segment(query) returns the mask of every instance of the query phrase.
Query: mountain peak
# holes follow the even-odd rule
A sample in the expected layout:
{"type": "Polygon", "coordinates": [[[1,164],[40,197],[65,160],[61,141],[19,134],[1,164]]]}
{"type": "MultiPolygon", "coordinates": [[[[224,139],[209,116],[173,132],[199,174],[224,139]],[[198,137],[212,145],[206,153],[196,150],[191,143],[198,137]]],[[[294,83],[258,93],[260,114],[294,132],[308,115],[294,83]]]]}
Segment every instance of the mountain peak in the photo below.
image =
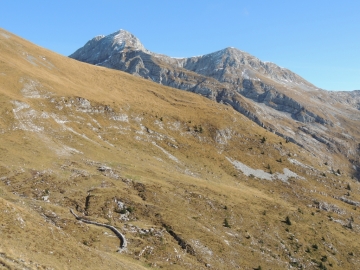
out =
{"type": "Polygon", "coordinates": [[[111,56],[127,48],[137,51],[143,51],[148,52],[138,38],[131,33],[125,30],[121,29],[107,36],[99,35],[90,40],[81,48],[76,51],[69,57],[94,64],[99,65],[108,61],[111,56]]]}
{"type": "Polygon", "coordinates": [[[112,46],[120,46],[121,49],[127,47],[131,47],[132,49],[146,51],[145,47],[143,45],[138,38],[131,33],[125,30],[121,29],[105,37],[106,38],[110,39],[112,42],[112,46]]]}

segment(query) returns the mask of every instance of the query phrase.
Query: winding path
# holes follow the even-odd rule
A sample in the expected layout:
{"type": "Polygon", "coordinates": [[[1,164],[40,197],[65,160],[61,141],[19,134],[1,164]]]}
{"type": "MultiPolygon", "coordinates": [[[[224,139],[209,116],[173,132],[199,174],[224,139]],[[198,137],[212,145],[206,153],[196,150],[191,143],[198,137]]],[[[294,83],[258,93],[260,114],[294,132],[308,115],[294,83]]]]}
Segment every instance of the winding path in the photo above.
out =
{"type": "Polygon", "coordinates": [[[113,226],[105,224],[92,221],[84,219],[75,214],[73,210],[71,209],[70,208],[70,212],[74,215],[76,219],[85,223],[91,224],[107,228],[114,232],[114,233],[120,240],[121,241],[119,250],[117,251],[120,252],[126,250],[127,246],[127,242],[125,236],[118,230],[113,226]]]}

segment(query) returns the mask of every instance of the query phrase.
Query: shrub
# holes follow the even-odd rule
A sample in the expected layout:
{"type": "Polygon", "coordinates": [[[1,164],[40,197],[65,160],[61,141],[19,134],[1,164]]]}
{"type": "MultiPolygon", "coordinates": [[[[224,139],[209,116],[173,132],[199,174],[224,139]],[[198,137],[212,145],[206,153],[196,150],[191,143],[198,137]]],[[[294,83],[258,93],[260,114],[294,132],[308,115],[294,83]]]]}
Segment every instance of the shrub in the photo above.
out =
{"type": "Polygon", "coordinates": [[[286,216],[285,222],[287,225],[291,225],[292,224],[290,220],[289,216],[286,216]]]}
{"type": "Polygon", "coordinates": [[[352,222],[350,220],[349,223],[347,225],[343,225],[346,227],[347,227],[347,228],[352,230],[353,228],[352,222]]]}
{"type": "Polygon", "coordinates": [[[122,209],[118,212],[121,214],[126,214],[127,210],[126,212],[126,209],[122,209]]]}
{"type": "Polygon", "coordinates": [[[135,210],[135,208],[130,206],[125,209],[130,213],[134,212],[135,210]]]}
{"type": "Polygon", "coordinates": [[[346,188],[347,190],[351,190],[351,187],[349,183],[348,183],[346,188]]]}
{"type": "Polygon", "coordinates": [[[223,223],[224,227],[231,228],[230,224],[228,222],[227,218],[224,219],[224,225],[223,223]]]}
{"type": "Polygon", "coordinates": [[[326,266],[321,262],[320,261],[319,268],[319,269],[323,270],[327,270],[326,266]]]}

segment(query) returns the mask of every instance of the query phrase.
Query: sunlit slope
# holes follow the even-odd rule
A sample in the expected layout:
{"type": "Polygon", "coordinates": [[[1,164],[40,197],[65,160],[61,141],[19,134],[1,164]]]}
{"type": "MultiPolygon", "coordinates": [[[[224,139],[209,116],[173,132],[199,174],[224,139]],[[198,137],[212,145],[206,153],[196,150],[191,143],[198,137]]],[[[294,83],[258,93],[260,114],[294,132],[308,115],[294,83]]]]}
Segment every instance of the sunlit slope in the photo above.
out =
{"type": "Polygon", "coordinates": [[[359,185],[348,177],[340,165],[332,168],[310,153],[261,128],[231,108],[193,94],[158,85],[125,73],[81,63],[36,46],[0,29],[0,204],[1,222],[0,267],[14,269],[140,269],[148,267],[171,269],[252,269],[260,266],[264,269],[284,269],[301,265],[308,269],[317,269],[320,264],[333,269],[355,269],[360,265],[356,255],[360,254],[359,243],[352,240],[359,236],[358,218],[356,205],[360,200],[359,185]],[[120,242],[109,229],[79,222],[70,214],[69,209],[94,221],[115,226],[124,234],[128,242],[127,250],[117,254],[120,242]],[[285,222],[288,215],[291,225],[285,222]]]}

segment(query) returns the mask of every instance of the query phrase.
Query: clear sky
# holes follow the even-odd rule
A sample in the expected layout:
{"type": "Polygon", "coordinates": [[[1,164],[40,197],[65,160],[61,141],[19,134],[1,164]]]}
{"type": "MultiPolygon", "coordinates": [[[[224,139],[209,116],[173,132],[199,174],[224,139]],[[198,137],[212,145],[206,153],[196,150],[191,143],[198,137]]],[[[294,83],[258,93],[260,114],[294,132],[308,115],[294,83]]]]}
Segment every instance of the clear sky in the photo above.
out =
{"type": "Polygon", "coordinates": [[[83,45],[94,36],[102,34],[106,35],[121,29],[129,31],[139,38],[146,48],[152,51],[176,57],[185,57],[206,54],[228,47],[234,47],[247,52],[264,61],[270,61],[293,71],[319,87],[328,90],[360,90],[360,0],[303,0],[299,1],[291,0],[178,0],[71,0],[52,1],[44,0],[0,0],[0,27],[43,47],[67,56],[83,45]]]}

